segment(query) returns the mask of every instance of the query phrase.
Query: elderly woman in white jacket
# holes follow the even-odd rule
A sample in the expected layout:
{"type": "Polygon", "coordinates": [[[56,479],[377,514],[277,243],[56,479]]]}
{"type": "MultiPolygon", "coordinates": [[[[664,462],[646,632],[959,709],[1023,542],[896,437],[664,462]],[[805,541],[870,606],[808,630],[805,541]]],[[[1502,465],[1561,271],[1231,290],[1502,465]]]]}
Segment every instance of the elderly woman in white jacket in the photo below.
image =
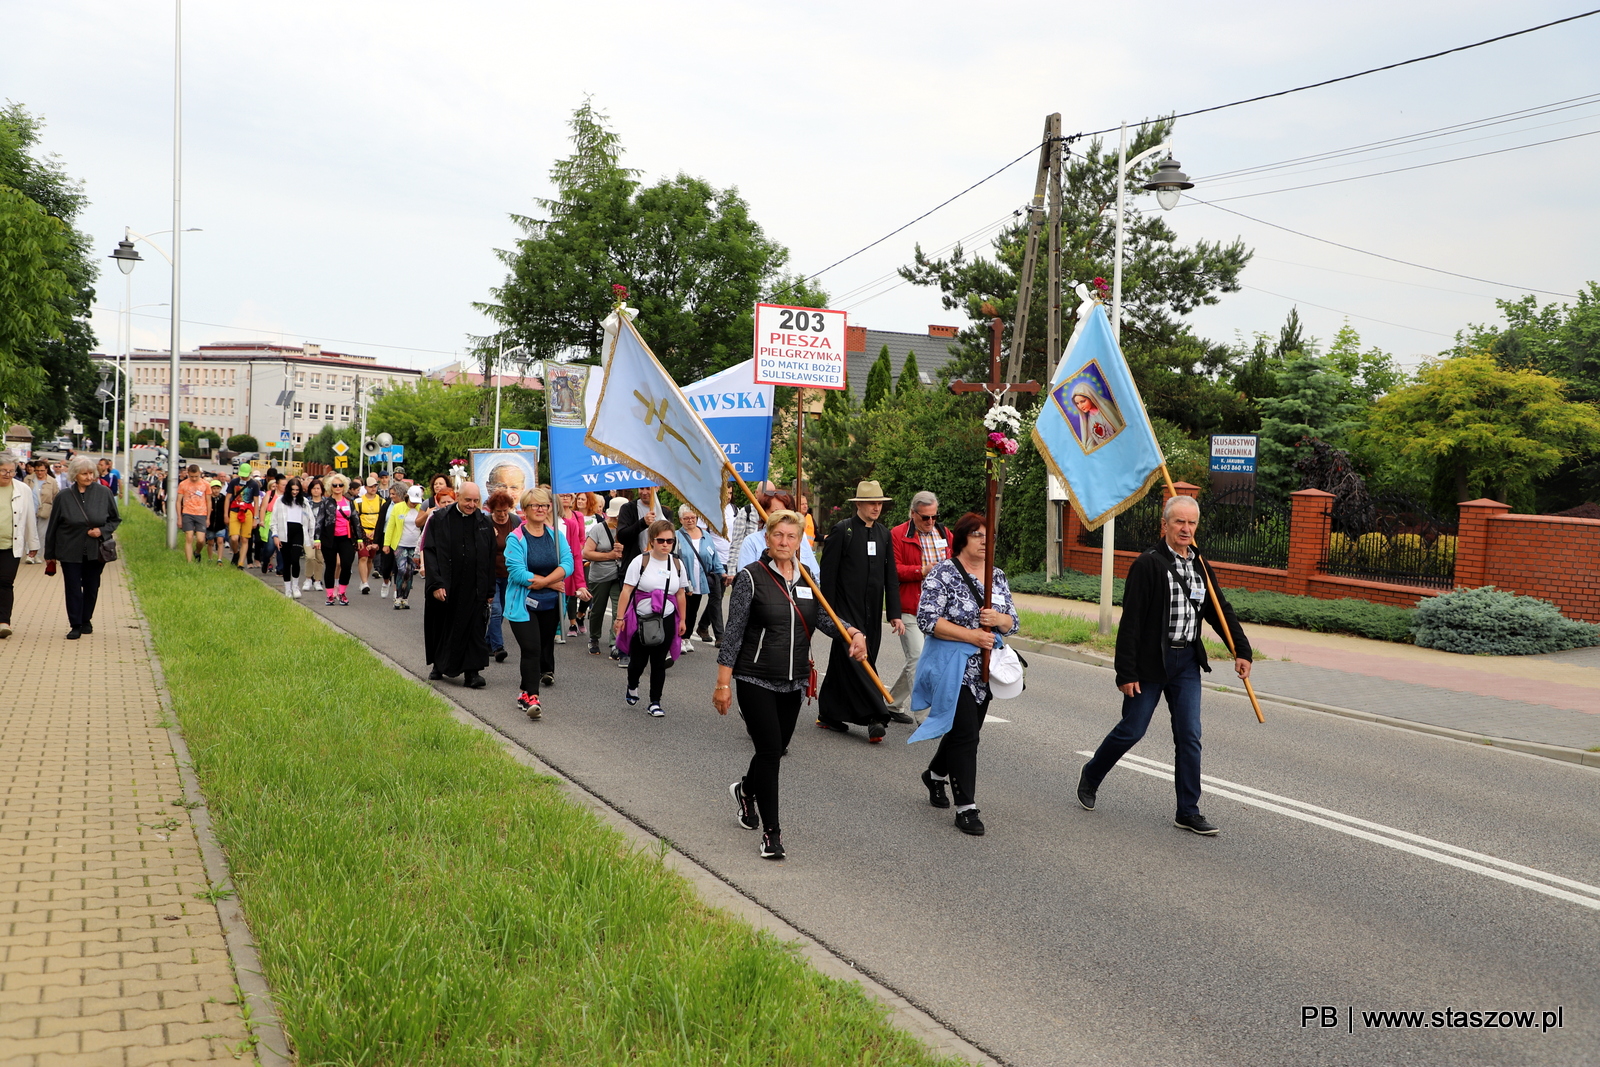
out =
{"type": "Polygon", "coordinates": [[[16,477],[19,461],[11,452],[0,452],[0,640],[9,637],[12,632],[11,619],[14,581],[21,559],[36,556],[40,547],[36,519],[36,506],[32,491],[25,481],[16,477]]]}

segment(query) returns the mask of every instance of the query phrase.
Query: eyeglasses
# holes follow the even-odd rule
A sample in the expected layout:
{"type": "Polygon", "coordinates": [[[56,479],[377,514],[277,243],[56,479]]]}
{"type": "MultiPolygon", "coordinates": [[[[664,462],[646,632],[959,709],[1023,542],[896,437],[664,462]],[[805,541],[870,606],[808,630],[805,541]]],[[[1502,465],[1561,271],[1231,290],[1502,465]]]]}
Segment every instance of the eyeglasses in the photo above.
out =
{"type": "Polygon", "coordinates": [[[527,510],[550,510],[551,505],[547,503],[534,503],[529,505],[527,510]]]}
{"type": "Polygon", "coordinates": [[[675,538],[656,538],[653,543],[663,545],[675,544],[675,538]]]}

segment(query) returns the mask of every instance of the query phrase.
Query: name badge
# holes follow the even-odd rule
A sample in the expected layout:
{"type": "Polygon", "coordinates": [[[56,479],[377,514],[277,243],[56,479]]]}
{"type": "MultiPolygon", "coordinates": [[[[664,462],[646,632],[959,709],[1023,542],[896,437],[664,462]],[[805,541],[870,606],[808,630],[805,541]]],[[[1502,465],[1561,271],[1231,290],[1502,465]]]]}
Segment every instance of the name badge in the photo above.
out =
{"type": "Polygon", "coordinates": [[[876,542],[869,541],[866,546],[867,555],[872,556],[876,556],[876,542]]]}
{"type": "Polygon", "coordinates": [[[1197,603],[1203,602],[1206,595],[1203,585],[1197,583],[1189,591],[1190,598],[1197,603]]]}
{"type": "Polygon", "coordinates": [[[803,585],[797,585],[794,590],[794,594],[797,599],[813,599],[813,595],[809,586],[803,585]]]}

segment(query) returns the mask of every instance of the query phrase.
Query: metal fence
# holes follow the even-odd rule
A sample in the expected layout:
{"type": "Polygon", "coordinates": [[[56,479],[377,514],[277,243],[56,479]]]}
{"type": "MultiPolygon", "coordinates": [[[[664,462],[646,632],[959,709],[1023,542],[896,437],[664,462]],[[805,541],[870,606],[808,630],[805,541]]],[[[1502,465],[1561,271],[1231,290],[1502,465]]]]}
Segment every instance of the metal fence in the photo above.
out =
{"type": "Polygon", "coordinates": [[[1326,574],[1376,581],[1446,589],[1453,588],[1457,529],[1455,519],[1436,514],[1416,500],[1396,495],[1382,495],[1361,500],[1340,499],[1332,507],[1330,535],[1320,567],[1326,574]]]}
{"type": "MultiPolygon", "coordinates": [[[[1196,539],[1206,559],[1213,561],[1281,569],[1287,566],[1290,513],[1286,502],[1259,491],[1238,490],[1201,499],[1202,517],[1196,539]]],[[[1160,540],[1160,517],[1164,499],[1160,491],[1154,491],[1116,518],[1115,549],[1141,552],[1160,540]]],[[[1082,531],[1080,544],[1098,548],[1103,544],[1102,531],[1082,531]]]]}

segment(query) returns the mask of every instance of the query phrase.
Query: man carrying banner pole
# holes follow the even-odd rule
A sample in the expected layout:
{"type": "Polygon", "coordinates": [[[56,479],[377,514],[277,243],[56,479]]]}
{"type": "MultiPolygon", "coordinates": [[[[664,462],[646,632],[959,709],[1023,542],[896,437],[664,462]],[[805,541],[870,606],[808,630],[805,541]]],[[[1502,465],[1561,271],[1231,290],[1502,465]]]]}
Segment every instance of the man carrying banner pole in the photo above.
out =
{"type": "Polygon", "coordinates": [[[1195,550],[1194,535],[1200,519],[1198,503],[1177,495],[1135,383],[1113,335],[1103,307],[1079,287],[1084,299],[1073,338],[1054,373],[1033,437],[1049,469],[1068,486],[1070,501],[1087,527],[1094,530],[1141,498],[1158,478],[1164,478],[1171,496],[1163,513],[1162,542],[1142,555],[1129,570],[1117,650],[1117,686],[1123,694],[1123,718],[1080,774],[1077,797],[1084,808],[1094,810],[1099,783],[1124,752],[1143,736],[1158,699],[1165,694],[1173,718],[1177,760],[1178,826],[1208,836],[1218,831],[1198,812],[1200,747],[1200,672],[1210,670],[1199,636],[1200,617],[1212,623],[1228,646],[1259,721],[1265,721],[1249,679],[1252,652],[1231,608],[1218,592],[1210,568],[1195,550]],[[1138,419],[1125,418],[1124,404],[1138,408],[1138,419]]]}

